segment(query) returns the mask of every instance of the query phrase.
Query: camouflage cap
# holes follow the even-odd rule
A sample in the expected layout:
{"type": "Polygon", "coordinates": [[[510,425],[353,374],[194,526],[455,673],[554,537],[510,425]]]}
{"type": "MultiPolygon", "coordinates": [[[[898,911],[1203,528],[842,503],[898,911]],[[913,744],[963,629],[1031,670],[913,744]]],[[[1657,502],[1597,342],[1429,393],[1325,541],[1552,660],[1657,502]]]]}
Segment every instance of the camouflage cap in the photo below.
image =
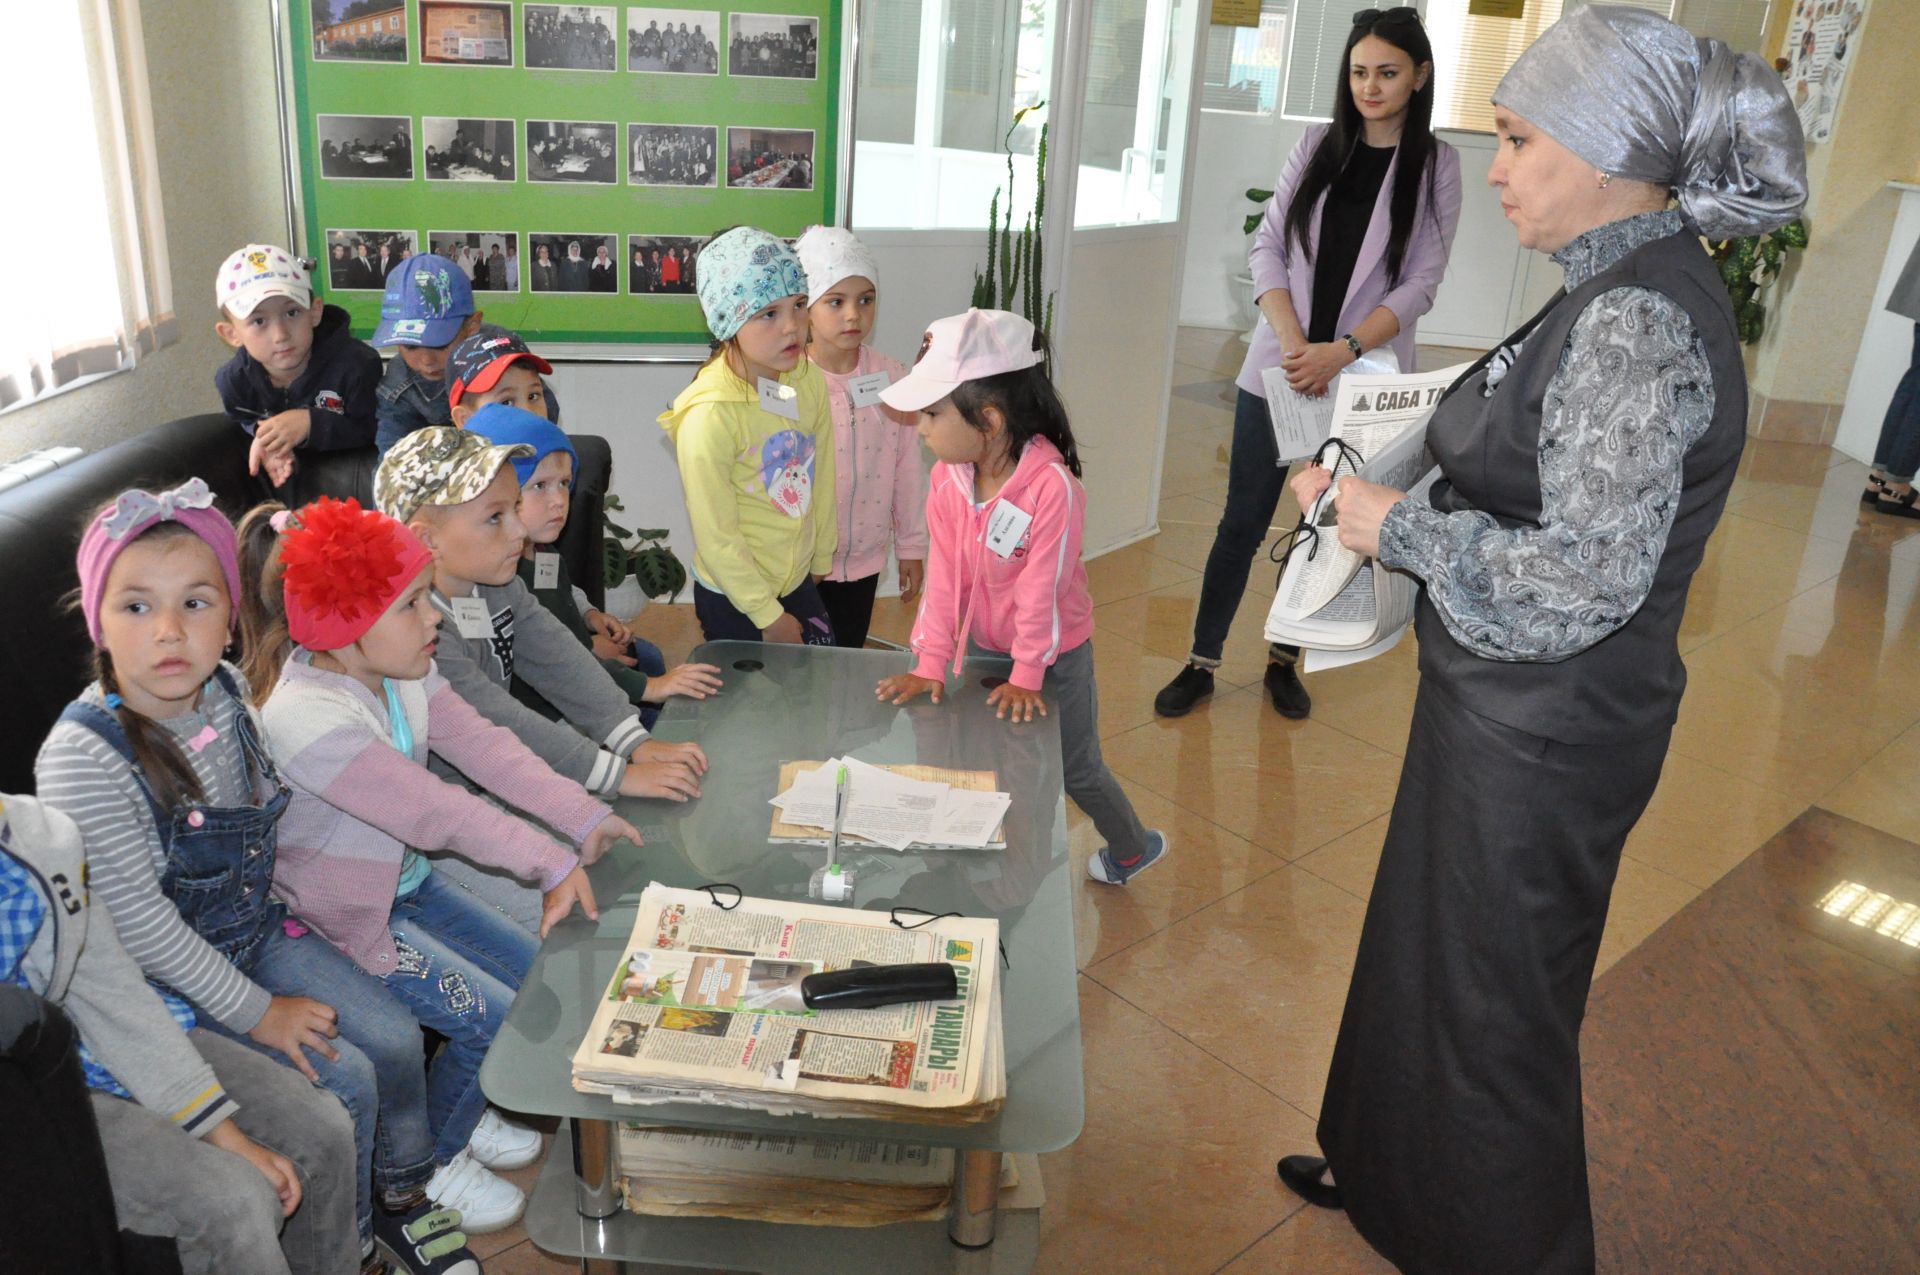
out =
{"type": "Polygon", "coordinates": [[[532,456],[534,449],[525,444],[495,445],[479,434],[452,426],[435,426],[415,431],[395,443],[381,462],[374,479],[374,499],[381,512],[405,524],[423,506],[453,506],[466,503],[483,494],[503,466],[516,459],[532,456]]]}

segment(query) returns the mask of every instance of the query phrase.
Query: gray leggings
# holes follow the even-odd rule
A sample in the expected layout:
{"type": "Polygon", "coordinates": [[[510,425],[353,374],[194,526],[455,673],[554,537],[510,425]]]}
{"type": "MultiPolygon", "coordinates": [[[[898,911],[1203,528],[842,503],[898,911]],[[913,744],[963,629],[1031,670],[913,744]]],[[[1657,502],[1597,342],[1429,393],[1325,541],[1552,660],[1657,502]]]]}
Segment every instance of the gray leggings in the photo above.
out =
{"type": "Polygon", "coordinates": [[[352,1121],[338,1099],[290,1068],[200,1027],[188,1036],[240,1109],[234,1120],[249,1138],[295,1163],[304,1197],[293,1217],[282,1219],[279,1199],[263,1175],[248,1161],[184,1133],[164,1117],[131,1101],[96,1092],[90,1095],[105,1152],[114,1203],[122,1228],[176,1240],[185,1272],[215,1275],[244,1271],[252,1275],[354,1275],[361,1259],[355,1212],[357,1162],[352,1121]]]}
{"type": "Polygon", "coordinates": [[[1146,832],[1120,784],[1104,761],[1099,738],[1097,692],[1093,659],[1092,638],[1059,655],[1043,680],[1042,694],[1057,722],[1061,740],[1064,792],[1089,816],[1116,860],[1130,860],[1146,851],[1146,832]]]}

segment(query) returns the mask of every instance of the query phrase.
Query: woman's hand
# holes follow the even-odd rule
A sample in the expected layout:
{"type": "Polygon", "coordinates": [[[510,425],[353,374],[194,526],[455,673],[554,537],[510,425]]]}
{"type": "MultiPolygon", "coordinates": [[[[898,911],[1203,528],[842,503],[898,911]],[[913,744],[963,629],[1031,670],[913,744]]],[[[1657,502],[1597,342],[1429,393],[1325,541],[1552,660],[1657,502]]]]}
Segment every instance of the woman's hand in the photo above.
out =
{"type": "Polygon", "coordinates": [[[770,643],[789,644],[803,644],[804,636],[799,619],[791,613],[783,611],[781,615],[773,624],[762,630],[764,640],[770,643]]]}
{"type": "Polygon", "coordinates": [[[702,700],[718,692],[722,686],[721,671],[716,665],[687,663],[674,667],[663,674],[649,679],[645,699],[649,702],[661,702],[673,695],[702,700]]]}
{"type": "Polygon", "coordinates": [[[986,699],[987,706],[996,708],[996,717],[1018,723],[1031,721],[1036,711],[1043,717],[1047,715],[1047,708],[1040,692],[1017,687],[1009,681],[994,688],[986,699]]]}
{"type": "Polygon", "coordinates": [[[923,693],[930,693],[932,703],[937,705],[941,702],[945,684],[938,680],[924,678],[911,674],[903,674],[884,678],[877,684],[876,695],[878,699],[897,705],[906,704],[923,693]]]}
{"type": "Polygon", "coordinates": [[[1314,460],[1308,460],[1288,482],[1303,515],[1312,508],[1314,503],[1333,481],[1332,472],[1314,460]]]}
{"type": "Polygon", "coordinates": [[[589,920],[598,920],[597,904],[583,867],[576,866],[558,885],[545,893],[539,933],[543,940],[554,925],[568,914],[576,903],[589,920]]]}
{"type": "Polygon", "coordinates": [[[267,1009],[248,1034],[251,1039],[280,1052],[312,1083],[319,1084],[317,1072],[302,1050],[308,1047],[330,1061],[338,1059],[338,1052],[327,1040],[337,1034],[337,1013],[332,1007],[311,998],[295,996],[273,996],[267,1009]]]}
{"type": "Polygon", "coordinates": [[[1380,528],[1386,515],[1393,505],[1406,498],[1406,493],[1383,485],[1365,481],[1353,475],[1345,475],[1334,497],[1339,543],[1345,548],[1372,557],[1378,556],[1380,528]]]}
{"type": "Polygon", "coordinates": [[[243,1158],[264,1176],[278,1197],[283,1217],[289,1217],[297,1210],[302,1198],[302,1190],[297,1171],[289,1159],[253,1141],[229,1117],[205,1135],[204,1142],[243,1158]]]}
{"type": "Polygon", "coordinates": [[[1310,343],[1296,352],[1283,354],[1282,366],[1289,384],[1295,391],[1310,397],[1322,396],[1336,375],[1356,360],[1345,342],[1310,343]]]}
{"type": "Polygon", "coordinates": [[[631,823],[616,815],[610,815],[591,831],[579,850],[582,865],[591,865],[599,861],[618,840],[625,839],[637,846],[644,844],[641,834],[631,823]]]}

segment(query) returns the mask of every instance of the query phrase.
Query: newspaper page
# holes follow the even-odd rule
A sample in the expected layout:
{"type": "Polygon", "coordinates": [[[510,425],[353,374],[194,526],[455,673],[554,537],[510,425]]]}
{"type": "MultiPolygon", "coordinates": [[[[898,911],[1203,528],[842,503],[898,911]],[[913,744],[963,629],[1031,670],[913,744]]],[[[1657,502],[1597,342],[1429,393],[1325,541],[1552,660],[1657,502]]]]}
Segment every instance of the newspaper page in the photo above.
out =
{"type": "Polygon", "coordinates": [[[891,925],[887,914],[752,898],[724,911],[705,893],[652,884],[643,892],[625,957],[617,966],[572,1064],[576,1086],[633,1101],[740,1100],[742,1093],[774,1098],[743,1105],[814,1110],[852,1103],[870,1116],[890,1107],[935,1111],[997,1100],[996,1058],[998,925],[991,919],[948,917],[909,930],[891,925]],[[961,992],[957,1001],[826,1011],[809,1010],[798,997],[798,979],[816,970],[933,961],[953,964],[961,992]]]}
{"type": "Polygon", "coordinates": [[[1335,377],[1324,394],[1311,398],[1292,389],[1282,368],[1276,367],[1263,370],[1262,384],[1275,437],[1279,464],[1287,464],[1313,456],[1334,429],[1336,403],[1342,387],[1355,377],[1396,375],[1399,371],[1398,358],[1390,347],[1384,346],[1364,354],[1335,377]]]}

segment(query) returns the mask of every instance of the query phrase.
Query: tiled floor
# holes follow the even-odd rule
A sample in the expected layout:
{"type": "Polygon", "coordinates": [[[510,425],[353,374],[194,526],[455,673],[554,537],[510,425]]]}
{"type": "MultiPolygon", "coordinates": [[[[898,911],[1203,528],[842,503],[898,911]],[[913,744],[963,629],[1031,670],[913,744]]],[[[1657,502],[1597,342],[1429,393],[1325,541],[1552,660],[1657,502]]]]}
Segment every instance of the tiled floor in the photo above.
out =
{"type": "MultiPolygon", "coordinates": [[[[1214,702],[1175,722],[1154,719],[1150,701],[1188,649],[1200,574],[1224,494],[1232,402],[1224,391],[1243,350],[1230,334],[1187,329],[1179,336],[1158,536],[1091,562],[1104,741],[1110,760],[1150,825],[1171,829],[1175,859],[1123,892],[1080,883],[1077,913],[1088,1102],[1085,1133],[1072,1148],[1046,1158],[1043,1272],[1261,1273],[1303,1270],[1338,1275],[1387,1269],[1337,1216],[1306,1208],[1275,1181],[1276,1155],[1311,1149],[1314,1118],[1399,767],[1416,679],[1411,638],[1382,660],[1309,679],[1316,708],[1307,722],[1283,721],[1262,700],[1263,620],[1273,577],[1257,570],[1230,638],[1214,702]]],[[[1826,448],[1753,441],[1695,587],[1683,636],[1691,682],[1660,791],[1628,844],[1599,961],[1603,973],[1815,803],[1895,837],[1920,840],[1920,697],[1920,526],[1859,511],[1864,467],[1826,448]]],[[[698,640],[689,606],[650,609],[638,627],[678,657],[698,640]]],[[[493,1239],[489,1272],[565,1270],[510,1231],[493,1239]]],[[[1695,1218],[1694,1252],[1714,1253],[1714,1230],[1737,1227],[1736,1216],[1708,1211],[1695,1218]]],[[[904,641],[911,616],[883,600],[875,632],[904,641]]],[[[1071,838],[1076,864],[1095,847],[1091,825],[1074,813],[1071,838]]],[[[1691,1008],[1658,999],[1646,1009],[1678,1024],[1691,1008]]],[[[1610,1270],[1680,1269],[1650,1258],[1610,1270]]],[[[1428,367],[1457,360],[1457,352],[1422,351],[1428,367]]]]}

